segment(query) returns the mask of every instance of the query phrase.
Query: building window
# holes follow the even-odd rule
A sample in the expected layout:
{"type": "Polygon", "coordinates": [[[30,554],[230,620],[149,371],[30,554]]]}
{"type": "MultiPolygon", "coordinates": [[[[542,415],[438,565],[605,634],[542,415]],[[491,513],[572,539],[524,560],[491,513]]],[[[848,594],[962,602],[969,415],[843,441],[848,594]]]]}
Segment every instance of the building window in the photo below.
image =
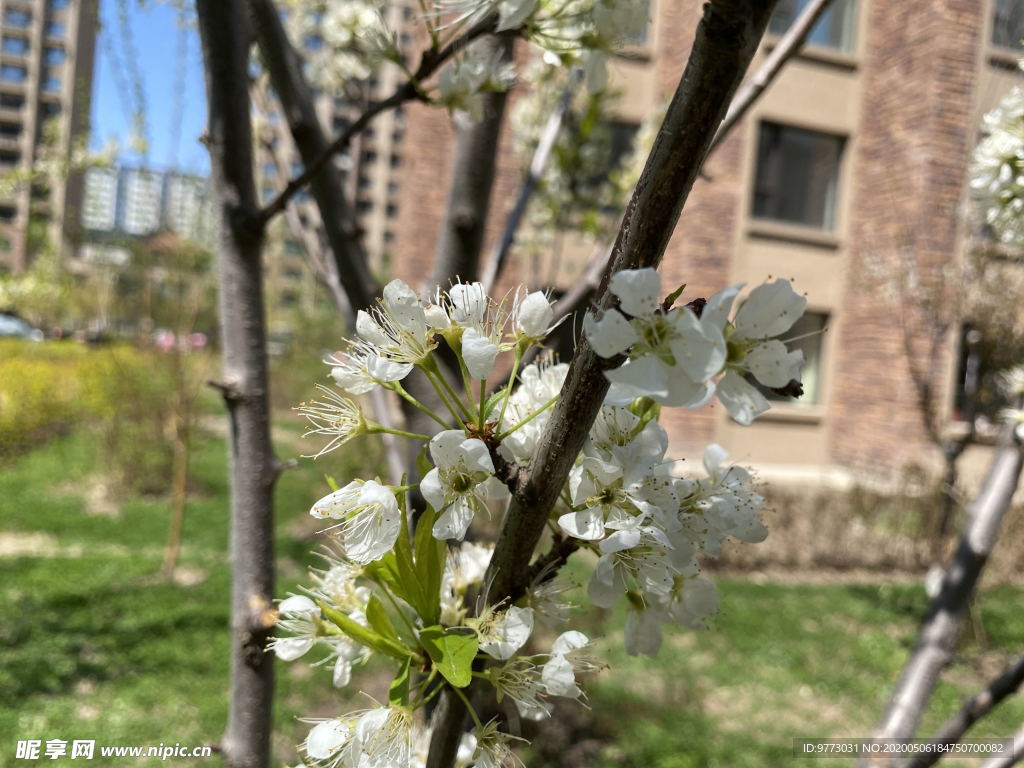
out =
{"type": "Polygon", "coordinates": [[[829,230],[833,229],[840,161],[844,143],[843,137],[765,122],[760,125],[757,166],[752,209],[753,217],[782,221],[829,230]]]}
{"type": "Polygon", "coordinates": [[[62,21],[52,20],[48,22],[46,29],[46,35],[51,38],[63,38],[66,32],[66,26],[62,21]]]}
{"type": "Polygon", "coordinates": [[[0,137],[7,139],[17,139],[21,134],[21,127],[19,124],[7,123],[0,123],[0,137]]]}
{"type": "Polygon", "coordinates": [[[24,105],[25,101],[24,96],[18,94],[0,93],[0,109],[11,110],[20,110],[24,105]]]}
{"type": "Polygon", "coordinates": [[[6,167],[15,166],[20,162],[20,153],[9,151],[0,151],[0,166],[6,167]]]}
{"type": "Polygon", "coordinates": [[[66,53],[62,48],[56,47],[47,47],[44,52],[44,61],[46,65],[54,66],[58,66],[64,62],[66,57],[66,53]]]}
{"type": "Polygon", "coordinates": [[[804,362],[801,372],[802,397],[794,398],[782,395],[761,385],[748,374],[747,378],[771,401],[792,403],[796,405],[817,405],[822,403],[822,355],[824,336],[828,323],[829,315],[825,313],[808,311],[787,331],[776,338],[786,342],[789,350],[803,350],[804,362]]]}
{"type": "Polygon", "coordinates": [[[61,81],[59,77],[51,75],[49,75],[44,79],[42,92],[49,93],[59,93],[61,90],[61,81]]]}
{"type": "Polygon", "coordinates": [[[30,14],[26,11],[12,9],[8,9],[4,15],[3,21],[4,25],[14,28],[25,29],[29,27],[31,19],[30,14]]]}
{"type": "Polygon", "coordinates": [[[4,35],[2,41],[2,49],[3,53],[15,55],[23,55],[29,50],[29,42],[24,38],[4,35]]]}
{"type": "Polygon", "coordinates": [[[44,121],[45,120],[52,119],[60,115],[61,111],[61,107],[60,103],[54,102],[41,102],[41,108],[44,121]]]}
{"type": "Polygon", "coordinates": [[[15,83],[19,84],[24,82],[27,76],[27,71],[25,67],[13,65],[2,65],[0,68],[0,80],[10,83],[15,83]]]}
{"type": "MultiPolygon", "coordinates": [[[[819,19],[811,30],[806,42],[811,45],[848,52],[853,49],[853,37],[855,10],[855,0],[835,0],[819,19]]],[[[780,0],[769,22],[769,33],[780,36],[789,29],[810,0],[780,0]]]]}
{"type": "Polygon", "coordinates": [[[70,4],[70,0],[50,0],[50,7],[55,10],[62,10],[68,8],[70,4]]]}
{"type": "Polygon", "coordinates": [[[0,206],[0,221],[7,222],[11,222],[15,220],[16,216],[16,212],[15,208],[8,206],[0,206]]]}
{"type": "Polygon", "coordinates": [[[994,45],[1019,50],[1024,50],[1024,5],[1018,0],[996,0],[994,5],[993,22],[991,40],[994,45]]]}

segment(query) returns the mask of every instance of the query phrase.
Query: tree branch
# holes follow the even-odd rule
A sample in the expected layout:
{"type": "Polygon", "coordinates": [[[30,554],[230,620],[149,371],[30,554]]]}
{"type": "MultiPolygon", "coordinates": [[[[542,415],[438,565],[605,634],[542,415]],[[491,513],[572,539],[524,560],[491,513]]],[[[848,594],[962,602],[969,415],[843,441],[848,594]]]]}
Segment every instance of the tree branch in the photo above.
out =
{"type": "MultiPolygon", "coordinates": [[[[1018,690],[1024,681],[1024,654],[1011,664],[995,679],[990,682],[982,691],[965,701],[959,710],[944,723],[932,737],[933,741],[946,745],[957,744],[973,724],[986,715],[1006,698],[1018,690]]],[[[944,753],[937,751],[918,755],[906,764],[906,768],[926,768],[939,761],[944,753]]]]}
{"type": "MultiPolygon", "coordinates": [[[[290,200],[304,187],[315,179],[330,165],[332,157],[346,151],[353,137],[360,133],[379,114],[409,101],[425,99],[420,85],[432,75],[448,60],[478,38],[494,29],[497,17],[493,15],[480,21],[454,40],[439,50],[431,49],[424,52],[417,70],[387,98],[369,105],[361,115],[334,139],[329,143],[325,143],[318,154],[307,161],[304,156],[305,168],[302,173],[292,179],[280,193],[259,212],[255,222],[261,227],[283,210],[290,200]]],[[[251,7],[264,6],[261,11],[265,14],[268,0],[249,0],[251,7]]],[[[284,31],[275,13],[276,25],[284,35],[284,31]]],[[[273,30],[269,18],[263,28],[273,30]]],[[[285,35],[284,41],[294,53],[285,35]]],[[[283,95],[278,89],[279,97],[283,95]]]]}
{"type": "Polygon", "coordinates": [[[515,240],[518,229],[526,212],[529,203],[540,182],[560,132],[563,121],[571,106],[574,92],[582,80],[582,71],[574,68],[569,75],[569,81],[555,109],[548,118],[532,157],[528,172],[515,203],[507,218],[501,238],[492,249],[483,270],[481,281],[488,295],[492,290],[502,271],[515,240]]]}
{"type": "MultiPolygon", "coordinates": [[[[1003,518],[1010,504],[1021,475],[1022,453],[1020,441],[1016,438],[1012,424],[1007,424],[1004,429],[988,475],[981,490],[968,510],[968,517],[960,543],[937,594],[930,604],[919,631],[918,638],[893,693],[886,711],[875,733],[876,739],[914,738],[924,711],[942,671],[951,660],[966,609],[998,536],[1003,518]]],[[[871,761],[862,761],[862,765],[871,765],[871,761]]]]}
{"type": "Polygon", "coordinates": [[[1013,745],[1009,754],[991,757],[980,765],[979,768],[1008,768],[1024,760],[1024,725],[1013,735],[1013,745]]]}
{"type": "MultiPolygon", "coordinates": [[[[765,30],[774,2],[770,0],[713,0],[706,4],[686,67],[640,179],[627,208],[598,292],[598,307],[611,307],[615,300],[607,289],[611,275],[621,269],[658,266],[715,133],[765,30]]],[[[602,372],[621,361],[598,359],[584,337],[577,346],[565,384],[525,481],[519,484],[505,519],[485,581],[491,585],[485,602],[493,604],[521,589],[527,582],[532,556],[553,506],[602,403],[609,384],[602,372]]],[[[428,768],[450,767],[466,711],[459,699],[446,691],[434,725],[428,768]]]]}
{"type": "Polygon", "coordinates": [[[832,0],[810,0],[787,31],[778,41],[759,69],[755,73],[741,88],[730,105],[727,113],[714,138],[708,151],[708,155],[712,154],[768,87],[776,78],[786,63],[800,52],[814,25],[828,8],[832,0]]]}

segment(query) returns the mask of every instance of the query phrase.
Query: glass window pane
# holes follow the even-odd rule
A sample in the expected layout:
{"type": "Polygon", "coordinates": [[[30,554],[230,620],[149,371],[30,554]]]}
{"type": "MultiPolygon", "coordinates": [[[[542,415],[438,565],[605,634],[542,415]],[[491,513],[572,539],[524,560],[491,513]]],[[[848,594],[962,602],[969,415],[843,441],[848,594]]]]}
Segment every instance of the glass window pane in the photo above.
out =
{"type": "MultiPolygon", "coordinates": [[[[807,44],[836,49],[845,52],[852,50],[855,9],[855,0],[833,0],[830,6],[823,14],[812,29],[807,39],[807,44]]],[[[810,0],[780,0],[769,22],[769,32],[775,35],[782,35],[787,31],[810,0]]]]}
{"type": "Polygon", "coordinates": [[[21,55],[27,52],[28,48],[28,42],[25,38],[8,36],[4,35],[2,42],[2,48],[3,52],[17,55],[21,55]]]}
{"type": "Polygon", "coordinates": [[[3,65],[0,69],[0,80],[12,83],[20,83],[24,82],[27,76],[27,70],[23,67],[12,65],[3,65]]]}
{"type": "Polygon", "coordinates": [[[834,227],[834,211],[840,159],[844,142],[842,137],[767,122],[760,125],[757,169],[753,199],[753,215],[757,217],[795,223],[829,230],[834,227]]]}
{"type": "Polygon", "coordinates": [[[1024,51],[1024,4],[1019,0],[996,0],[994,7],[992,32],[991,39],[993,44],[1024,51]]]}
{"type": "Polygon", "coordinates": [[[4,24],[16,28],[28,28],[30,21],[30,14],[24,11],[12,9],[8,9],[4,15],[4,24]]]}

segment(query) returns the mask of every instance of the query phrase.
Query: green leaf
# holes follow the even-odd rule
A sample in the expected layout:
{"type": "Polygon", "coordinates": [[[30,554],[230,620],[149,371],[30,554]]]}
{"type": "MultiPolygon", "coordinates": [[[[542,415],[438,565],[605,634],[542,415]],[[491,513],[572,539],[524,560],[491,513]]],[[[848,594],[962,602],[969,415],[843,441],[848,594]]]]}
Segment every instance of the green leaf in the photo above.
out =
{"type": "Polygon", "coordinates": [[[448,544],[433,537],[432,529],[438,515],[437,511],[429,506],[418,522],[414,539],[414,550],[416,570],[420,577],[424,603],[424,611],[420,614],[425,624],[435,624],[439,620],[441,608],[440,603],[440,592],[448,544]]]}
{"type": "Polygon", "coordinates": [[[494,410],[508,394],[508,390],[503,388],[489,396],[485,401],[484,406],[484,411],[485,419],[489,418],[491,414],[494,410]]]}
{"type": "Polygon", "coordinates": [[[398,634],[389,617],[385,609],[383,604],[376,595],[372,594],[367,602],[366,613],[367,619],[373,629],[386,638],[393,640],[398,641],[398,634]]]}
{"type": "Polygon", "coordinates": [[[430,460],[428,452],[428,444],[425,444],[419,452],[416,459],[416,468],[419,478],[422,479],[427,473],[433,469],[433,465],[430,460]]]}
{"type": "Polygon", "coordinates": [[[685,282],[677,288],[677,289],[667,296],[662,306],[667,310],[671,308],[675,302],[680,296],[686,287],[685,282]]]}
{"type": "Polygon", "coordinates": [[[409,696],[411,672],[411,658],[406,660],[399,670],[392,682],[389,689],[389,705],[394,706],[407,706],[409,702],[409,696]]]}
{"type": "Polygon", "coordinates": [[[472,678],[472,665],[477,653],[479,641],[475,632],[468,628],[446,628],[436,625],[423,628],[420,632],[420,641],[438,670],[451,685],[460,688],[468,686],[472,678]]]}
{"type": "Polygon", "coordinates": [[[327,605],[321,601],[317,602],[324,616],[337,626],[340,630],[356,641],[381,653],[402,661],[413,656],[414,652],[400,643],[382,636],[372,629],[363,626],[345,614],[327,605]]]}

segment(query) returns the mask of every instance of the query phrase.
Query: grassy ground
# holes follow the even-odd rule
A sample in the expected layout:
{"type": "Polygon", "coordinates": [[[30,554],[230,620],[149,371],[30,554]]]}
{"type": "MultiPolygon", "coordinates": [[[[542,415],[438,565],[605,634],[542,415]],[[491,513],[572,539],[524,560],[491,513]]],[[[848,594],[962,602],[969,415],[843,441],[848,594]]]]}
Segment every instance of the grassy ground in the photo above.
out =
{"type": "MultiPolygon", "coordinates": [[[[224,442],[214,436],[204,439],[192,458],[197,490],[187,513],[180,580],[171,584],[158,577],[170,510],[162,500],[133,499],[118,504],[95,491],[103,463],[86,437],[72,436],[53,441],[0,470],[0,584],[6,616],[0,624],[0,765],[26,764],[13,758],[17,738],[90,738],[104,744],[215,743],[225,724],[228,584],[224,442]]],[[[628,658],[621,649],[621,613],[591,614],[584,629],[612,634],[601,650],[611,665],[590,684],[590,708],[564,707],[535,741],[529,764],[653,768],[792,765],[792,738],[867,736],[905,656],[925,599],[914,586],[779,585],[721,578],[723,609],[711,632],[670,634],[658,660],[628,658]]],[[[978,625],[984,629],[984,645],[970,638],[937,694],[925,730],[931,730],[963,697],[996,672],[1024,643],[1023,591],[1003,586],[984,595],[978,625]]],[[[281,596],[302,577],[316,543],[306,508],[325,489],[324,471],[344,479],[368,456],[357,448],[347,460],[337,454],[284,475],[278,489],[281,596]]],[[[330,714],[338,708],[329,689],[329,672],[300,663],[281,666],[275,722],[279,763],[298,762],[292,746],[306,730],[296,716],[330,714]]],[[[1024,718],[1024,702],[1014,699],[976,729],[977,736],[1008,736],[1024,718]]],[[[363,673],[363,685],[374,692],[387,682],[373,666],[363,673]]],[[[283,438],[281,454],[296,453],[292,427],[283,438]]],[[[220,765],[217,757],[194,764],[220,765]]]]}

